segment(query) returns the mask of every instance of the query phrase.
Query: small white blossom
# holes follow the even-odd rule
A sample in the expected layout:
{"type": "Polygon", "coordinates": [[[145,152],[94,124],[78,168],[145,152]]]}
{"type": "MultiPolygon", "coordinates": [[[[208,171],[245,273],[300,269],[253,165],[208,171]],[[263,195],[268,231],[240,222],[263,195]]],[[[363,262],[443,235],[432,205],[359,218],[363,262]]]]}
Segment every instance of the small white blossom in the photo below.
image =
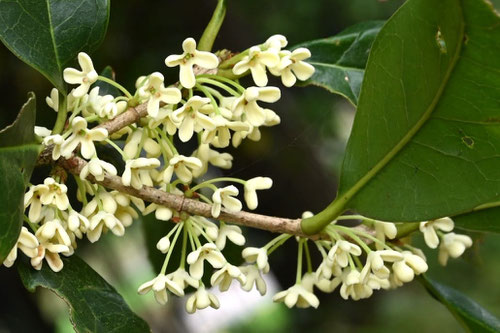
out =
{"type": "Polygon", "coordinates": [[[81,153],[84,158],[89,159],[93,157],[96,153],[94,143],[93,141],[101,141],[105,140],[108,136],[107,130],[103,128],[99,128],[87,129],[87,121],[83,118],[78,116],[73,119],[72,124],[72,133],[70,137],[62,144],[61,149],[62,152],[61,155],[66,158],[70,158],[72,153],[78,145],[81,145],[81,153]]]}
{"type": "Polygon", "coordinates": [[[122,176],[122,184],[126,186],[131,186],[136,189],[141,189],[143,185],[152,186],[153,182],[149,170],[157,168],[161,164],[159,160],[155,158],[145,158],[141,157],[136,159],[127,160],[126,163],[124,172],[122,176]]]}
{"type": "Polygon", "coordinates": [[[40,195],[40,202],[44,205],[52,205],[56,206],[60,210],[64,210],[68,209],[70,205],[68,196],[67,195],[67,186],[64,184],[60,184],[56,182],[53,178],[47,177],[44,181],[44,185],[46,186],[46,190],[39,191],[40,195]]]}
{"type": "Polygon", "coordinates": [[[337,263],[341,267],[347,267],[349,260],[349,255],[359,256],[362,252],[360,247],[357,245],[344,240],[338,240],[335,244],[330,250],[328,254],[328,259],[331,264],[337,263]]]}
{"type": "Polygon", "coordinates": [[[187,183],[191,182],[194,173],[199,169],[203,168],[202,162],[198,158],[194,157],[188,157],[181,155],[176,155],[169,160],[169,165],[164,171],[162,176],[163,182],[167,184],[170,183],[174,171],[177,176],[182,182],[187,183]]]}
{"type": "Polygon", "coordinates": [[[229,169],[232,167],[232,163],[233,157],[228,153],[220,153],[217,151],[210,148],[209,144],[203,144],[203,143],[199,145],[198,149],[193,152],[193,156],[199,159],[202,163],[202,168],[198,169],[193,174],[194,177],[198,177],[203,174],[208,170],[208,165],[209,163],[217,167],[224,169],[229,169]]]}
{"type": "Polygon", "coordinates": [[[186,142],[190,140],[194,132],[199,132],[203,129],[211,131],[215,129],[216,125],[213,119],[200,111],[204,105],[210,103],[210,99],[205,97],[193,96],[181,107],[173,112],[171,118],[174,123],[178,124],[179,132],[178,131],[179,137],[182,142],[186,142]]]}
{"type": "Polygon", "coordinates": [[[178,296],[184,296],[183,288],[173,281],[167,276],[160,274],[152,280],[144,283],[138,289],[138,293],[142,295],[147,293],[153,289],[154,296],[158,303],[164,305],[167,303],[168,299],[167,289],[174,294],[178,296]]]}
{"type": "Polygon", "coordinates": [[[367,256],[366,263],[364,267],[361,272],[361,280],[365,280],[366,277],[372,272],[376,276],[381,279],[387,279],[390,274],[390,270],[385,266],[384,262],[395,262],[403,260],[403,255],[399,252],[392,250],[383,250],[379,251],[371,251],[367,256]]]}
{"type": "MultiPolygon", "coordinates": [[[[385,242],[385,238],[394,239],[397,235],[397,228],[395,224],[393,223],[388,222],[374,221],[374,225],[376,236],[376,238],[383,242],[385,242]]],[[[377,242],[375,244],[377,250],[381,250],[383,249],[383,245],[377,242]]]]}
{"type": "Polygon", "coordinates": [[[9,253],[7,257],[2,264],[7,267],[11,267],[14,263],[17,258],[17,249],[21,250],[27,257],[33,258],[37,256],[38,252],[39,241],[33,234],[29,232],[27,228],[23,226],[21,230],[20,234],[16,243],[9,253]]]}
{"type": "Polygon", "coordinates": [[[111,175],[117,175],[117,171],[113,164],[104,161],[94,157],[83,167],[79,175],[81,179],[86,179],[90,173],[97,181],[104,181],[105,172],[111,175]]]}
{"type": "Polygon", "coordinates": [[[286,87],[290,87],[295,84],[297,78],[302,81],[309,79],[315,73],[315,68],[310,64],[302,61],[312,56],[309,50],[305,48],[299,48],[291,52],[289,51],[281,51],[280,54],[281,59],[277,66],[270,68],[271,73],[276,76],[281,76],[282,82],[286,87]]]}
{"type": "Polygon", "coordinates": [[[88,91],[91,85],[92,84],[97,81],[98,77],[97,73],[94,69],[92,61],[90,57],[85,53],[81,51],[78,55],[78,60],[79,64],[82,69],[81,72],[73,68],[66,68],[63,73],[64,79],[67,83],[72,84],[79,84],[79,87],[75,88],[72,93],[74,97],[81,97],[85,95],[88,91]]]}
{"type": "Polygon", "coordinates": [[[90,227],[87,233],[87,237],[89,241],[93,243],[97,241],[100,237],[103,231],[108,229],[112,231],[116,236],[123,236],[125,232],[124,227],[121,221],[117,219],[114,215],[104,211],[100,211],[89,219],[90,227]]]}
{"type": "Polygon", "coordinates": [[[195,312],[198,309],[204,309],[210,306],[213,308],[217,309],[221,306],[216,296],[205,289],[203,285],[198,288],[198,289],[193,295],[189,297],[186,303],[186,311],[191,314],[195,312]]]}
{"type": "Polygon", "coordinates": [[[245,260],[246,262],[251,263],[256,263],[258,268],[263,271],[268,265],[268,260],[267,249],[265,248],[247,247],[242,252],[242,256],[245,260]]]}
{"type": "Polygon", "coordinates": [[[46,136],[43,140],[43,142],[46,147],[53,145],[52,155],[52,159],[57,161],[60,157],[62,153],[61,149],[63,142],[64,144],[64,139],[61,135],[57,134],[53,135],[46,136]]]}
{"type": "Polygon", "coordinates": [[[35,223],[40,221],[42,212],[42,208],[41,195],[44,193],[49,191],[48,186],[40,184],[38,185],[31,185],[28,191],[24,196],[24,206],[26,209],[29,205],[30,208],[28,212],[28,217],[31,222],[35,223]]]}
{"type": "Polygon", "coordinates": [[[301,283],[295,285],[284,291],[278,292],[273,298],[273,302],[284,302],[287,307],[291,308],[294,306],[301,308],[306,308],[311,306],[315,308],[319,307],[319,302],[318,298],[314,295],[313,290],[314,283],[315,277],[311,274],[306,274],[302,279],[301,283]]]}
{"type": "Polygon", "coordinates": [[[192,277],[199,280],[201,279],[203,275],[204,269],[203,265],[205,260],[209,262],[214,268],[221,268],[227,262],[222,254],[213,243],[207,243],[203,245],[203,246],[192,252],[187,256],[187,263],[190,265],[189,272],[192,277]]]}
{"type": "Polygon", "coordinates": [[[271,178],[267,177],[255,177],[245,182],[244,187],[244,195],[245,201],[249,209],[253,210],[257,208],[258,203],[258,199],[257,195],[256,190],[263,190],[271,188],[273,183],[271,178]]]}
{"type": "Polygon", "coordinates": [[[267,287],[265,282],[261,274],[261,270],[255,265],[247,265],[245,266],[240,266],[239,268],[242,273],[245,274],[246,282],[242,285],[242,289],[246,291],[251,291],[254,285],[261,295],[265,295],[267,291],[267,287]]]}
{"type": "Polygon", "coordinates": [[[150,75],[146,83],[141,86],[138,90],[138,93],[141,98],[148,99],[147,109],[148,115],[154,118],[158,116],[159,106],[160,108],[160,101],[169,104],[178,104],[181,100],[181,93],[179,89],[175,88],[166,88],[164,85],[164,78],[162,74],[158,72],[155,72],[150,75]]]}
{"type": "Polygon", "coordinates": [[[456,234],[452,232],[451,233],[445,234],[442,239],[442,242],[439,248],[438,260],[444,267],[447,263],[449,257],[456,258],[460,257],[464,252],[468,248],[472,246],[473,242],[470,236],[464,235],[456,234]]]}
{"type": "Polygon", "coordinates": [[[415,274],[418,275],[427,271],[428,267],[427,263],[420,256],[416,255],[409,251],[402,251],[403,260],[397,261],[392,266],[394,273],[399,280],[403,282],[409,282],[413,280],[415,274]]]}
{"type": "Polygon", "coordinates": [[[453,230],[454,226],[453,220],[448,217],[438,219],[420,223],[420,231],[424,234],[424,238],[427,245],[431,248],[435,249],[439,244],[439,238],[435,230],[440,230],[445,232],[449,232],[453,230]]]}
{"type": "Polygon", "coordinates": [[[183,289],[188,288],[186,287],[190,286],[194,288],[198,288],[200,283],[199,279],[195,279],[188,274],[190,273],[186,272],[183,268],[178,268],[177,270],[167,275],[168,278],[183,289]]]}
{"type": "Polygon", "coordinates": [[[276,52],[280,51],[283,48],[287,46],[288,42],[285,36],[284,36],[280,34],[275,34],[267,39],[263,46],[266,49],[270,49],[276,52]]]}
{"type": "Polygon", "coordinates": [[[183,41],[182,47],[184,52],[180,55],[171,55],[166,58],[164,63],[169,67],[180,66],[180,82],[183,87],[190,89],[194,87],[196,82],[193,66],[196,65],[206,69],[213,69],[217,67],[219,63],[218,57],[209,52],[196,50],[196,41],[192,38],[188,38],[183,41]]]}
{"type": "Polygon", "coordinates": [[[48,129],[48,128],[41,126],[34,126],[34,131],[35,135],[39,136],[39,137],[43,138],[47,137],[51,135],[51,130],[48,129]]]}
{"type": "Polygon", "coordinates": [[[266,73],[266,67],[271,68],[277,66],[280,60],[277,50],[271,49],[264,51],[258,46],[254,46],[249,49],[249,53],[242,60],[235,64],[232,70],[235,75],[239,75],[243,74],[247,71],[250,70],[252,77],[254,81],[257,86],[262,87],[267,86],[268,80],[266,73]]]}
{"type": "MultiPolygon", "coordinates": [[[[206,218],[201,216],[192,216],[190,220],[192,221],[190,222],[196,223],[199,227],[203,229],[211,241],[216,241],[217,237],[218,239],[219,229],[217,225],[206,218]]],[[[195,233],[197,229],[195,228],[195,233]]]]}
{"type": "Polygon", "coordinates": [[[227,262],[224,266],[213,274],[210,281],[212,286],[219,286],[219,290],[222,292],[228,290],[233,280],[238,280],[242,286],[245,284],[247,280],[246,277],[237,266],[232,265],[227,262]]]}
{"type": "Polygon", "coordinates": [[[221,225],[218,234],[218,236],[215,242],[216,245],[219,250],[224,250],[226,243],[226,239],[228,239],[233,243],[239,246],[245,245],[245,237],[243,236],[241,228],[235,225],[229,225],[221,221],[221,225]]]}
{"type": "Polygon", "coordinates": [[[153,203],[151,203],[151,204],[147,206],[143,212],[142,211],[143,215],[147,215],[154,211],[155,213],[155,217],[159,220],[165,221],[169,221],[172,217],[173,216],[173,212],[170,208],[153,203]]]}
{"type": "Polygon", "coordinates": [[[246,120],[253,126],[257,127],[263,125],[266,120],[266,110],[257,104],[258,101],[262,101],[268,103],[273,103],[280,99],[281,93],[279,89],[275,87],[248,87],[241,96],[235,100],[232,107],[235,117],[240,117],[244,115],[246,120]]]}
{"type": "Polygon", "coordinates": [[[216,218],[220,215],[221,207],[223,206],[229,211],[233,212],[237,212],[242,209],[242,205],[240,201],[233,197],[238,195],[239,193],[238,189],[235,186],[231,185],[226,187],[217,189],[212,196],[213,203],[211,213],[214,218],[216,218]]]}
{"type": "Polygon", "coordinates": [[[364,299],[370,297],[373,293],[373,289],[369,287],[366,281],[361,280],[361,273],[357,270],[346,270],[342,276],[343,283],[340,289],[340,293],[341,297],[347,300],[350,296],[354,300],[364,299]]]}

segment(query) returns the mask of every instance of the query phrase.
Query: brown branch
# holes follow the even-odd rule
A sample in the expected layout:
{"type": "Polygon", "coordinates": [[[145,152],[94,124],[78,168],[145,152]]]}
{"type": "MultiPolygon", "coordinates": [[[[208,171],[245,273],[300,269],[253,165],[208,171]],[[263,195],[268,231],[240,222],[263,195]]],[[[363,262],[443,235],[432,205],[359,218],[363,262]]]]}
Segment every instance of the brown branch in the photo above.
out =
{"type": "MultiPolygon", "coordinates": [[[[211,217],[211,205],[196,200],[173,194],[148,186],[144,186],[140,189],[136,189],[132,187],[123,185],[119,176],[105,175],[104,181],[96,181],[90,174],[88,180],[101,185],[107,188],[119,191],[153,203],[168,207],[177,211],[207,217],[211,217]]],[[[243,211],[235,213],[222,209],[218,219],[240,225],[269,231],[279,233],[285,233],[304,237],[317,238],[317,237],[306,236],[302,231],[300,225],[301,219],[292,219],[255,214],[243,211]]],[[[87,162],[81,158],[75,156],[69,159],[65,159],[61,158],[58,163],[67,170],[73,174],[78,175],[87,162]]]]}

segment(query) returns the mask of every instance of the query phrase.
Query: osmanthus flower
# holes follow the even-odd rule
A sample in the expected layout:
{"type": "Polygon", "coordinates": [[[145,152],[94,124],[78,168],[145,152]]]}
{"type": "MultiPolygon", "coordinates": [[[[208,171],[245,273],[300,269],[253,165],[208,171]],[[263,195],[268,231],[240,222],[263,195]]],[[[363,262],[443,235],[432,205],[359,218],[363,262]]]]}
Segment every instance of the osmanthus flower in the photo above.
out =
{"type": "Polygon", "coordinates": [[[238,195],[239,193],[238,189],[234,185],[230,185],[223,188],[219,188],[213,193],[212,198],[213,203],[211,211],[212,217],[217,218],[220,214],[221,209],[223,205],[228,211],[233,212],[238,212],[242,209],[242,205],[240,201],[233,197],[238,195]]]}
{"type": "MultiPolygon", "coordinates": [[[[385,238],[392,239],[396,238],[397,232],[397,228],[395,224],[394,223],[378,221],[374,221],[374,226],[375,230],[376,238],[383,242],[385,242],[385,238]]],[[[383,245],[376,241],[375,245],[377,250],[381,250],[383,249],[383,245]]]]}
{"type": "Polygon", "coordinates": [[[4,266],[8,267],[12,266],[17,258],[17,249],[21,250],[24,254],[30,258],[33,258],[37,256],[39,243],[38,239],[30,232],[29,232],[27,228],[23,226],[21,230],[20,234],[16,243],[9,253],[7,257],[3,262],[4,266]]]}
{"type": "Polygon", "coordinates": [[[366,277],[371,273],[372,273],[379,278],[384,279],[388,278],[390,274],[390,270],[386,267],[384,262],[396,262],[404,260],[404,255],[398,251],[390,250],[381,250],[379,251],[372,251],[368,253],[365,265],[361,271],[361,280],[365,280],[366,277]]]}
{"type": "Polygon", "coordinates": [[[373,294],[373,290],[368,284],[366,279],[362,281],[360,271],[353,269],[345,270],[342,275],[342,285],[340,289],[340,296],[346,300],[350,297],[354,300],[364,299],[369,297],[373,294]]]}
{"type": "Polygon", "coordinates": [[[202,142],[207,144],[211,144],[215,147],[220,148],[224,148],[230,145],[231,135],[230,129],[235,132],[248,131],[249,129],[249,125],[243,122],[239,121],[231,121],[227,119],[221,115],[212,115],[211,118],[216,126],[211,130],[205,130],[202,134],[201,138],[202,142]]]}
{"type": "Polygon", "coordinates": [[[256,190],[263,190],[271,188],[273,183],[272,179],[268,177],[255,177],[245,182],[244,187],[244,195],[245,201],[249,209],[253,210],[257,208],[258,204],[258,199],[257,195],[256,190]]]}
{"type": "Polygon", "coordinates": [[[117,175],[117,171],[113,164],[104,161],[97,158],[98,157],[93,157],[82,169],[79,175],[81,179],[86,179],[90,173],[97,181],[103,181],[106,172],[111,175],[117,175]]]}
{"type": "Polygon", "coordinates": [[[445,234],[442,238],[442,242],[439,248],[438,260],[444,267],[447,263],[449,257],[456,258],[460,257],[464,252],[468,248],[472,246],[473,242],[469,236],[465,235],[456,234],[452,232],[451,233],[445,234]]]}
{"type": "Polygon", "coordinates": [[[167,184],[170,183],[172,177],[174,172],[177,176],[182,182],[187,183],[191,182],[194,173],[203,167],[202,162],[198,158],[194,157],[188,157],[181,155],[177,155],[168,160],[168,165],[165,169],[162,174],[162,178],[163,182],[167,184]]]}
{"type": "Polygon", "coordinates": [[[164,76],[158,72],[153,72],[149,77],[145,83],[138,89],[138,93],[140,97],[144,99],[148,99],[147,110],[149,116],[155,118],[157,117],[160,106],[160,101],[169,104],[176,104],[180,102],[182,97],[179,89],[175,88],[166,88],[164,85],[164,76]]]}
{"type": "Polygon", "coordinates": [[[102,128],[87,129],[87,121],[83,118],[78,116],[73,119],[72,124],[72,135],[61,145],[61,155],[66,158],[70,158],[73,152],[78,147],[76,146],[81,145],[81,155],[86,159],[92,158],[96,152],[94,144],[94,141],[102,141],[108,138],[108,133],[106,129],[102,128]]]}
{"type": "Polygon", "coordinates": [[[249,263],[256,263],[259,270],[264,270],[268,265],[268,260],[267,249],[265,248],[247,247],[242,252],[242,256],[248,264],[249,263]]]}
{"type": "MultiPolygon", "coordinates": [[[[241,286],[242,289],[249,292],[255,286],[258,291],[262,296],[266,294],[267,290],[266,284],[262,276],[262,272],[256,265],[252,264],[252,265],[239,266],[240,271],[244,274],[246,278],[246,282],[241,286]]],[[[267,265],[266,268],[267,270],[263,272],[266,273],[269,269],[269,265],[267,265]]]]}
{"type": "Polygon", "coordinates": [[[448,232],[452,231],[454,227],[454,223],[452,219],[448,217],[444,217],[436,220],[427,221],[425,222],[421,222],[419,228],[422,233],[423,233],[425,242],[430,248],[435,249],[439,244],[439,238],[437,234],[436,230],[440,230],[444,232],[448,232]]]}
{"type": "Polygon", "coordinates": [[[172,121],[173,105],[167,105],[160,108],[156,117],[157,118],[150,118],[148,122],[148,126],[150,129],[154,129],[163,124],[163,129],[171,136],[175,135],[177,131],[177,124],[172,121]]]}
{"type": "Polygon", "coordinates": [[[68,235],[58,220],[53,220],[47,222],[40,227],[35,234],[36,237],[39,241],[38,251],[36,256],[31,258],[31,264],[35,269],[40,270],[44,259],[46,260],[50,268],[55,272],[59,272],[63,267],[63,263],[60,258],[59,254],[69,255],[73,253],[73,249],[71,247],[71,241],[68,235]]]}
{"type": "Polygon", "coordinates": [[[157,168],[161,164],[159,160],[155,158],[147,158],[139,157],[141,158],[127,160],[126,162],[125,169],[122,175],[122,184],[126,186],[131,186],[136,189],[141,189],[143,185],[149,186],[153,186],[153,181],[151,177],[150,170],[157,168]]]}
{"type": "Polygon", "coordinates": [[[141,285],[138,289],[138,294],[144,295],[153,289],[155,299],[159,304],[164,305],[168,302],[168,297],[167,290],[174,294],[178,296],[184,296],[184,292],[182,287],[172,280],[168,275],[166,276],[163,274],[159,274],[158,276],[151,280],[141,285]]]}
{"type": "Polygon", "coordinates": [[[123,148],[123,151],[127,159],[131,159],[135,158],[138,154],[137,154],[139,150],[139,146],[141,139],[142,138],[144,129],[139,127],[135,129],[128,135],[123,148]]]}
{"type": "Polygon", "coordinates": [[[48,128],[41,126],[34,126],[34,131],[35,135],[39,136],[40,138],[44,138],[51,135],[51,130],[48,129],[48,128]]]}
{"type": "Polygon", "coordinates": [[[267,50],[269,49],[273,51],[278,52],[283,48],[287,46],[288,42],[285,36],[284,36],[280,34],[275,34],[267,39],[265,43],[263,44],[263,48],[267,50]]]}
{"type": "Polygon", "coordinates": [[[428,268],[428,266],[424,259],[417,255],[409,251],[402,251],[403,260],[398,261],[394,262],[392,267],[394,274],[401,282],[409,282],[413,280],[414,276],[426,272],[428,268]]]}
{"type": "Polygon", "coordinates": [[[221,153],[215,150],[211,149],[209,144],[201,143],[195,151],[193,152],[192,156],[198,158],[202,163],[202,168],[195,171],[197,172],[193,172],[193,177],[198,177],[203,174],[205,174],[208,169],[208,165],[209,163],[217,167],[224,169],[229,169],[232,167],[232,163],[233,157],[228,153],[221,153]]]}
{"type": "Polygon", "coordinates": [[[178,134],[181,141],[186,142],[190,140],[194,132],[199,132],[204,129],[210,131],[215,129],[216,127],[214,120],[207,115],[201,112],[202,107],[210,103],[210,99],[205,97],[193,96],[181,107],[177,109],[172,113],[171,118],[174,123],[178,125],[178,134]]]}
{"type": "Polygon", "coordinates": [[[301,308],[313,307],[316,308],[319,306],[319,299],[314,295],[313,290],[315,278],[313,274],[305,274],[300,283],[297,283],[291,287],[286,290],[277,293],[273,298],[273,302],[284,302],[287,307],[291,308],[294,306],[301,308]]]}
{"type": "Polygon", "coordinates": [[[216,309],[220,308],[220,304],[216,296],[205,289],[205,288],[202,284],[195,293],[189,297],[186,303],[186,311],[191,314],[195,312],[198,309],[204,309],[209,306],[216,309]]]}
{"type": "Polygon", "coordinates": [[[344,240],[338,240],[333,247],[329,250],[327,258],[331,266],[336,263],[341,267],[346,267],[349,262],[349,255],[360,256],[362,252],[361,248],[357,245],[344,240]]]}
{"type": "Polygon", "coordinates": [[[187,263],[190,265],[189,272],[192,277],[199,280],[201,279],[203,275],[204,269],[203,265],[205,260],[209,262],[211,266],[217,269],[223,267],[226,262],[226,260],[221,252],[217,248],[215,244],[211,243],[207,243],[192,252],[187,256],[187,263]]]}
{"type": "Polygon", "coordinates": [[[71,240],[67,232],[63,227],[60,221],[56,219],[46,222],[36,231],[35,235],[39,241],[39,242],[43,244],[47,247],[50,245],[64,245],[70,248],[71,244],[71,240]]]}
{"type": "Polygon", "coordinates": [[[172,217],[173,216],[173,212],[170,208],[153,203],[149,204],[142,213],[143,215],[147,215],[153,212],[154,210],[155,214],[155,217],[159,220],[165,221],[169,221],[172,217]]]}
{"type": "Polygon", "coordinates": [[[219,290],[222,292],[228,290],[233,280],[238,280],[242,286],[246,283],[247,279],[244,273],[243,274],[239,267],[226,263],[224,266],[213,274],[210,280],[211,285],[215,287],[215,286],[219,286],[219,290]]]}
{"type": "MultiPolygon", "coordinates": [[[[195,224],[204,231],[211,241],[214,242],[218,237],[219,232],[219,228],[217,225],[206,218],[201,216],[191,216],[190,221],[195,224]]],[[[199,236],[199,232],[197,228],[194,228],[194,233],[198,236],[199,236]]]]}
{"type": "Polygon", "coordinates": [[[88,229],[90,227],[90,223],[88,219],[83,215],[71,209],[69,213],[66,218],[67,222],[67,226],[70,232],[71,231],[77,237],[81,239],[83,235],[88,229]]]}
{"type": "Polygon", "coordinates": [[[170,55],[165,60],[165,64],[169,67],[180,66],[180,82],[183,87],[190,89],[194,87],[196,83],[195,75],[193,69],[194,65],[207,69],[213,69],[217,68],[219,61],[216,55],[205,51],[200,51],[196,49],[196,41],[192,38],[188,38],[183,41],[182,47],[184,52],[179,55],[170,55]]]}
{"type": "Polygon", "coordinates": [[[257,127],[263,125],[266,120],[266,111],[256,103],[260,101],[268,103],[273,103],[280,99],[281,93],[279,89],[275,87],[248,87],[241,96],[234,101],[232,108],[235,117],[241,117],[244,115],[244,120],[249,122],[253,126],[257,127]]]}
{"type": "Polygon", "coordinates": [[[45,100],[47,105],[55,111],[58,112],[59,104],[59,93],[57,89],[53,87],[50,93],[50,96],[47,96],[45,100]]]}
{"type": "Polygon", "coordinates": [[[142,213],[144,212],[144,203],[141,199],[125,195],[117,191],[110,192],[117,204],[117,208],[114,214],[118,220],[120,220],[124,227],[130,226],[134,220],[138,218],[139,216],[136,210],[132,207],[131,202],[136,206],[138,210],[142,213]]]}
{"type": "Polygon", "coordinates": [[[223,222],[221,223],[215,243],[218,249],[222,251],[225,247],[226,243],[226,239],[229,239],[233,243],[239,246],[245,245],[245,237],[243,236],[241,228],[235,225],[229,225],[223,222]]]}
{"type": "Polygon", "coordinates": [[[312,56],[309,50],[305,48],[298,48],[291,52],[286,50],[280,52],[280,63],[276,66],[269,69],[271,73],[276,76],[281,76],[282,83],[287,87],[291,87],[295,84],[297,79],[304,81],[310,78],[315,73],[315,68],[310,64],[302,61],[312,56]]]}
{"type": "Polygon", "coordinates": [[[64,139],[61,135],[57,134],[53,135],[46,136],[43,140],[43,144],[47,147],[53,145],[52,155],[52,159],[54,160],[58,160],[61,156],[62,152],[61,148],[63,143],[64,143],[64,139]]]}
{"type": "Polygon", "coordinates": [[[24,208],[30,207],[28,213],[28,217],[31,222],[35,223],[40,221],[42,212],[42,208],[41,195],[49,190],[46,185],[39,184],[37,185],[31,185],[28,191],[24,196],[24,208]]]}
{"type": "Polygon", "coordinates": [[[274,67],[278,65],[280,60],[277,50],[271,49],[263,51],[260,46],[254,46],[249,49],[249,53],[242,60],[235,64],[232,70],[235,75],[241,75],[250,70],[252,77],[254,81],[257,86],[262,87],[267,86],[268,80],[266,73],[266,67],[270,68],[274,67]]]}
{"type": "Polygon", "coordinates": [[[318,274],[318,270],[315,275],[315,286],[320,290],[326,293],[330,293],[332,292],[342,283],[341,272],[338,276],[336,275],[333,279],[327,278],[322,274],[318,274]]]}
{"type": "Polygon", "coordinates": [[[183,268],[179,267],[176,271],[173,272],[168,274],[167,277],[169,279],[174,283],[181,287],[182,289],[186,289],[189,285],[190,286],[194,288],[198,288],[200,284],[200,280],[196,279],[195,279],[183,268]]]}
{"type": "Polygon", "coordinates": [[[93,243],[97,241],[100,237],[102,233],[109,229],[117,236],[123,236],[125,232],[125,229],[121,221],[116,218],[113,214],[103,211],[99,211],[94,215],[89,218],[90,226],[87,232],[87,237],[89,241],[93,243]]]}
{"type": "Polygon", "coordinates": [[[44,185],[46,189],[39,192],[40,194],[39,199],[40,197],[40,202],[44,205],[52,205],[56,206],[60,210],[64,210],[68,209],[70,205],[68,196],[67,195],[67,185],[58,183],[51,177],[47,177],[44,181],[44,185]]]}
{"type": "Polygon", "coordinates": [[[78,55],[78,61],[80,66],[82,70],[80,71],[76,69],[72,68],[66,68],[63,72],[63,76],[65,81],[70,84],[80,84],[77,88],[72,91],[73,96],[78,98],[84,96],[88,91],[91,85],[97,81],[98,75],[94,68],[91,58],[84,52],[80,52],[78,55]]]}

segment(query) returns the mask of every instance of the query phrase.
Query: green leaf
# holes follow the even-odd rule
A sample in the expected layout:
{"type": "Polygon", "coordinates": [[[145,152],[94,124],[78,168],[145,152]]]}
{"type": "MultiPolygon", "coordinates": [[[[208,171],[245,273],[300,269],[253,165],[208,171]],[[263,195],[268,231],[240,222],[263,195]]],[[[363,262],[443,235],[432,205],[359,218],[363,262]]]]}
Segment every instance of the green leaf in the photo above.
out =
{"type": "Polygon", "coordinates": [[[374,43],[368,62],[355,120],[344,158],[338,197],[325,211],[303,222],[303,228],[308,232],[318,231],[327,223],[348,208],[370,217],[390,221],[420,221],[467,212],[484,203],[499,201],[500,197],[500,56],[500,18],[484,0],[408,0],[381,29],[374,43]]]}
{"type": "Polygon", "coordinates": [[[76,59],[77,54],[81,51],[89,53],[96,49],[103,39],[106,31],[109,17],[109,0],[0,0],[0,40],[18,57],[44,75],[60,91],[66,91],[62,76],[63,69],[76,59]]]}
{"type": "Polygon", "coordinates": [[[307,61],[315,67],[315,72],[311,78],[303,83],[298,84],[302,86],[313,85],[321,87],[333,93],[340,94],[349,100],[353,105],[357,105],[360,90],[364,72],[371,46],[384,22],[380,21],[358,23],[333,37],[310,41],[297,45],[292,48],[304,47],[310,49],[312,56],[307,61]]]}
{"type": "MultiPolygon", "coordinates": [[[[93,87],[99,87],[99,95],[103,96],[108,94],[113,96],[116,97],[123,95],[122,94],[117,88],[110,84],[100,80],[99,80],[95,83],[94,83],[93,87]]],[[[100,76],[102,76],[110,79],[115,80],[115,73],[112,67],[110,66],[106,66],[102,72],[101,70],[100,76]]]]}
{"type": "Polygon", "coordinates": [[[110,333],[129,332],[150,332],[149,328],[145,321],[132,312],[120,294],[86,263],[76,256],[69,258],[62,258],[65,267],[59,272],[55,273],[45,264],[40,271],[35,270],[26,262],[17,263],[20,276],[26,288],[34,293],[37,286],[49,289],[55,293],[67,303],[70,313],[70,319],[77,332],[91,332],[95,333],[102,332],[110,333]]]}
{"type": "Polygon", "coordinates": [[[456,216],[452,216],[456,226],[462,229],[476,231],[489,232],[493,232],[500,233],[500,202],[495,202],[497,203],[487,204],[479,207],[468,213],[461,214],[456,216]]]}
{"type": "Polygon", "coordinates": [[[14,123],[0,131],[0,187],[1,191],[0,198],[0,263],[3,262],[16,242],[20,232],[23,221],[25,188],[35,164],[39,151],[39,146],[34,143],[34,127],[36,108],[35,94],[31,93],[28,96],[28,100],[23,106],[19,114],[14,123]]]}
{"type": "Polygon", "coordinates": [[[448,309],[468,332],[500,332],[500,320],[483,308],[480,305],[457,290],[434,281],[423,275],[419,280],[431,295],[448,308],[448,309]]]}

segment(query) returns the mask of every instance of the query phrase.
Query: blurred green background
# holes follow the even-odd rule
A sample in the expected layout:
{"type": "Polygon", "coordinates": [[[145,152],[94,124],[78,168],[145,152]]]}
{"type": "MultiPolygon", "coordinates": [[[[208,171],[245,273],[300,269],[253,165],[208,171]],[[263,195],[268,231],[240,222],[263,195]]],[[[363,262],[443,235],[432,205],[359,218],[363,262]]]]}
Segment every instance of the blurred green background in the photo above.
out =
{"type": "MultiPolygon", "coordinates": [[[[235,158],[233,169],[223,174],[246,179],[259,175],[270,176],[274,181],[273,189],[259,193],[259,213],[297,218],[305,210],[317,212],[330,202],[335,193],[339,167],[355,110],[349,103],[316,87],[282,89],[282,99],[271,107],[281,116],[282,125],[264,130],[260,143],[245,142],[238,151],[230,149],[235,158]]],[[[284,305],[268,303],[257,311],[249,313],[246,318],[222,330],[226,332],[314,332],[380,332],[393,331],[416,332],[460,332],[461,328],[443,306],[429,296],[416,281],[396,290],[377,292],[371,299],[355,302],[342,300],[337,292],[320,296],[321,304],[318,310],[289,310],[284,305]]],[[[199,38],[217,1],[162,1],[114,0],[111,5],[111,17],[107,36],[99,51],[92,55],[96,69],[111,65],[116,73],[116,79],[131,90],[138,76],[157,71],[164,72],[167,81],[177,81],[177,71],[165,67],[164,60],[167,55],[179,53],[182,41],[187,37],[199,38]]],[[[387,19],[404,1],[349,0],[328,0],[306,1],[301,0],[247,1],[229,0],[227,16],[213,50],[225,48],[237,51],[265,41],[271,34],[284,34],[292,45],[308,40],[331,36],[360,21],[387,19]]],[[[146,260],[145,246],[140,221],[130,228],[123,239],[108,235],[100,243],[89,246],[84,243],[78,251],[88,262],[125,296],[131,307],[149,322],[154,332],[185,332],[180,315],[181,302],[172,302],[163,307],[156,304],[151,295],[139,297],[136,293],[137,286],[154,276],[153,269],[146,260]]],[[[477,239],[473,248],[468,250],[462,259],[452,260],[445,269],[437,265],[437,251],[428,251],[429,276],[456,288],[473,298],[494,314],[500,316],[500,263],[496,257],[500,250],[499,235],[471,235],[477,239]]],[[[41,291],[29,296],[20,284],[15,270],[2,267],[0,271],[2,304],[0,308],[0,332],[72,332],[65,306],[52,294],[41,291]],[[39,314],[37,304],[45,309],[39,314]]],[[[0,107],[0,127],[10,123],[25,100],[27,91],[34,90],[38,97],[38,123],[50,127],[56,115],[45,106],[44,100],[51,88],[47,80],[0,46],[0,89],[2,96],[0,107]]],[[[271,266],[281,286],[285,288],[294,283],[295,271],[296,245],[290,242],[271,256],[271,266]]],[[[272,237],[267,233],[250,230],[247,244],[260,247],[272,237]]],[[[415,237],[414,243],[423,246],[422,239],[415,237]]],[[[277,79],[270,83],[281,87],[277,79]]]]}

